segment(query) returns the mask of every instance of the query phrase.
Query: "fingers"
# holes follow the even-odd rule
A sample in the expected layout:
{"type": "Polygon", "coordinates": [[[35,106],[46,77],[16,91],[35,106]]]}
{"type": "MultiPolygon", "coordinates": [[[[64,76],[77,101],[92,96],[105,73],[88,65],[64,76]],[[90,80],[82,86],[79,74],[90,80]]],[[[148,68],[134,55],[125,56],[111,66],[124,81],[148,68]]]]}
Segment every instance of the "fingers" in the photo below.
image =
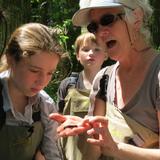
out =
{"type": "Polygon", "coordinates": [[[58,135],[58,136],[63,137],[72,136],[76,135],[71,128],[65,128],[67,129],[62,128],[64,129],[57,129],[58,135]]]}
{"type": "Polygon", "coordinates": [[[91,128],[91,127],[88,122],[88,120],[80,118],[81,117],[76,116],[66,115],[62,115],[58,113],[53,113],[49,115],[49,119],[50,118],[53,120],[55,120],[60,123],[57,129],[58,135],[59,136],[64,137],[68,136],[72,136],[82,133],[91,128]]]}
{"type": "Polygon", "coordinates": [[[49,118],[58,122],[59,123],[63,123],[66,119],[66,117],[65,116],[58,113],[51,113],[49,116],[49,118]]]}
{"type": "Polygon", "coordinates": [[[101,133],[101,129],[99,128],[93,128],[89,130],[88,129],[87,134],[90,136],[92,136],[96,134],[100,134],[101,133]]]}
{"type": "Polygon", "coordinates": [[[66,119],[62,124],[61,123],[57,129],[57,131],[60,135],[60,133],[63,135],[65,131],[67,136],[71,130],[72,131],[71,129],[76,128],[78,125],[80,119],[74,119],[76,118],[72,116],[68,116],[68,118],[66,115],[66,119]]]}
{"type": "Polygon", "coordinates": [[[56,130],[58,131],[58,135],[61,137],[73,136],[77,135],[86,131],[86,128],[82,127],[74,127],[72,128],[66,128],[59,131],[60,130],[56,130]]]}
{"type": "Polygon", "coordinates": [[[49,115],[49,118],[58,122],[58,123],[62,123],[58,126],[57,131],[59,136],[63,137],[70,136],[74,136],[87,131],[87,134],[92,136],[93,135],[100,135],[101,133],[102,137],[105,133],[107,126],[108,128],[108,123],[107,118],[106,118],[102,116],[97,116],[93,117],[91,116],[87,116],[83,119],[79,117],[75,116],[66,115],[62,115],[58,113],[53,113],[49,115]]]}
{"type": "Polygon", "coordinates": [[[67,121],[60,125],[57,129],[58,135],[62,137],[70,136],[74,136],[87,131],[87,130],[91,128],[90,124],[86,122],[88,121],[81,119],[80,123],[78,120],[78,122],[72,119],[68,119],[67,121]]]}
{"type": "Polygon", "coordinates": [[[101,123],[102,126],[107,126],[108,125],[108,121],[106,117],[100,116],[93,116],[95,117],[91,117],[89,120],[89,123],[93,124],[96,123],[101,123]]]}
{"type": "Polygon", "coordinates": [[[92,138],[87,138],[87,142],[95,145],[102,146],[103,144],[103,142],[101,140],[92,138]]]}

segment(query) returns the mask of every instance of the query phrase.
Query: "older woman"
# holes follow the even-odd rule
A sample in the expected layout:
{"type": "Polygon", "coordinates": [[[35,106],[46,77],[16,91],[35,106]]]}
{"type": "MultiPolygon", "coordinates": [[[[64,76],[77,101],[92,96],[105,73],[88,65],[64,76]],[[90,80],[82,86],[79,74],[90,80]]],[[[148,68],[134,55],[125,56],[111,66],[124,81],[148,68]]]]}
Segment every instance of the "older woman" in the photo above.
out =
{"type": "Polygon", "coordinates": [[[160,63],[159,65],[160,57],[157,53],[151,46],[149,42],[150,38],[150,33],[148,27],[149,18],[151,17],[152,11],[148,1],[144,0],[130,0],[126,1],[122,0],[91,0],[88,6],[77,11],[73,17],[73,24],[80,26],[88,25],[87,26],[88,31],[94,33],[98,39],[100,44],[104,47],[107,52],[109,57],[117,62],[116,64],[100,71],[97,75],[94,81],[93,90],[91,96],[92,102],[96,102],[97,99],[101,100],[101,104],[92,105],[90,112],[94,115],[102,115],[92,118],[85,119],[85,123],[81,123],[81,127],[63,130],[62,126],[66,123],[68,119],[75,121],[82,121],[78,118],[61,117],[61,122],[66,121],[59,127],[60,135],[73,135],[88,129],[88,135],[98,134],[100,135],[87,140],[88,142],[100,146],[99,152],[103,154],[117,159],[130,160],[148,160],[152,159],[156,160],[160,159],[160,149],[158,149],[160,124],[160,85],[159,87],[160,79],[160,63]],[[105,85],[99,85],[100,81],[99,80],[106,74],[105,85]],[[139,135],[140,132],[136,130],[140,128],[144,134],[139,135]],[[98,86],[103,86],[107,87],[103,93],[102,88],[98,86]],[[145,135],[150,132],[152,136],[145,135]],[[100,117],[103,115],[107,117],[100,117]]]}

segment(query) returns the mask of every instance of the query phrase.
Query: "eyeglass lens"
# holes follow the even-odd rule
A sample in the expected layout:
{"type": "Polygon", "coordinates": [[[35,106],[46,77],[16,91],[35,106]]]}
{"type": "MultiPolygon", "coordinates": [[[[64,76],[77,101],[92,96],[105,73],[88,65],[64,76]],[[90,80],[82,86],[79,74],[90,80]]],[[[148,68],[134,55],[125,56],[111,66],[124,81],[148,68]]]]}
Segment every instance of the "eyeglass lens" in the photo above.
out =
{"type": "Polygon", "coordinates": [[[117,20],[118,16],[122,15],[120,14],[115,15],[111,14],[106,14],[108,15],[103,15],[100,19],[100,20],[99,24],[98,23],[94,22],[91,22],[87,27],[88,31],[92,33],[96,33],[98,28],[98,26],[100,23],[100,25],[105,26],[112,24],[113,22],[117,20]]]}

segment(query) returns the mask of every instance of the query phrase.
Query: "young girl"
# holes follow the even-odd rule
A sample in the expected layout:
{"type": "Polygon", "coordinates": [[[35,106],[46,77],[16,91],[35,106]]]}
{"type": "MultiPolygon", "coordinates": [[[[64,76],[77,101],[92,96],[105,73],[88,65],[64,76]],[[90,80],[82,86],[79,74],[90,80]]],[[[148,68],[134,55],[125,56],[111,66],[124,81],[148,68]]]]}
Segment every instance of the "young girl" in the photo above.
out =
{"type": "MultiPolygon", "coordinates": [[[[75,42],[75,46],[76,56],[77,59],[83,67],[83,70],[79,73],[75,73],[70,76],[72,77],[68,77],[61,82],[58,92],[59,104],[58,102],[59,111],[65,115],[75,115],[80,117],[84,117],[88,113],[88,109],[90,105],[89,95],[92,83],[93,80],[98,71],[100,70],[102,65],[104,61],[107,57],[107,55],[101,48],[97,43],[94,35],[90,33],[84,33],[77,38],[75,42]]],[[[82,158],[85,154],[87,145],[85,139],[85,135],[80,135],[82,136],[64,138],[62,141],[62,147],[64,150],[66,159],[71,160],[81,160],[82,158]]]]}
{"type": "Polygon", "coordinates": [[[3,72],[6,68],[9,74],[0,79],[1,89],[0,91],[1,95],[0,118],[1,118],[0,131],[0,159],[5,159],[9,160],[13,159],[20,160],[30,160],[34,159],[41,160],[50,160],[52,159],[57,160],[61,159],[56,142],[56,133],[57,123],[49,119],[48,115],[53,112],[56,112],[54,102],[43,90],[47,85],[51,79],[52,75],[55,70],[60,59],[63,53],[62,47],[59,45],[55,31],[39,23],[28,23],[16,29],[14,33],[12,34],[8,44],[4,52],[3,60],[1,63],[1,69],[3,72]]]}

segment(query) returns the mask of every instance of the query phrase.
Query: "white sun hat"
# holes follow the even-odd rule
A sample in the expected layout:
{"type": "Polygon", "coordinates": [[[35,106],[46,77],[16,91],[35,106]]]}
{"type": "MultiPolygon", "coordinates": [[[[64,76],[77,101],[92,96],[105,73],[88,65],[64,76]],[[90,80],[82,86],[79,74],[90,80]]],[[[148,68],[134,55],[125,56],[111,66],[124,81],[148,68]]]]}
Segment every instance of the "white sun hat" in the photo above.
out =
{"type": "Polygon", "coordinates": [[[86,5],[84,0],[80,0],[80,9],[73,15],[72,20],[73,25],[78,26],[84,26],[89,23],[89,13],[91,9],[102,8],[113,8],[118,7],[123,9],[123,7],[126,7],[131,9],[136,8],[136,3],[135,5],[134,0],[86,0],[86,5]],[[84,4],[85,5],[81,5],[83,4],[84,4]],[[83,3],[82,2],[83,1],[83,3]]]}

